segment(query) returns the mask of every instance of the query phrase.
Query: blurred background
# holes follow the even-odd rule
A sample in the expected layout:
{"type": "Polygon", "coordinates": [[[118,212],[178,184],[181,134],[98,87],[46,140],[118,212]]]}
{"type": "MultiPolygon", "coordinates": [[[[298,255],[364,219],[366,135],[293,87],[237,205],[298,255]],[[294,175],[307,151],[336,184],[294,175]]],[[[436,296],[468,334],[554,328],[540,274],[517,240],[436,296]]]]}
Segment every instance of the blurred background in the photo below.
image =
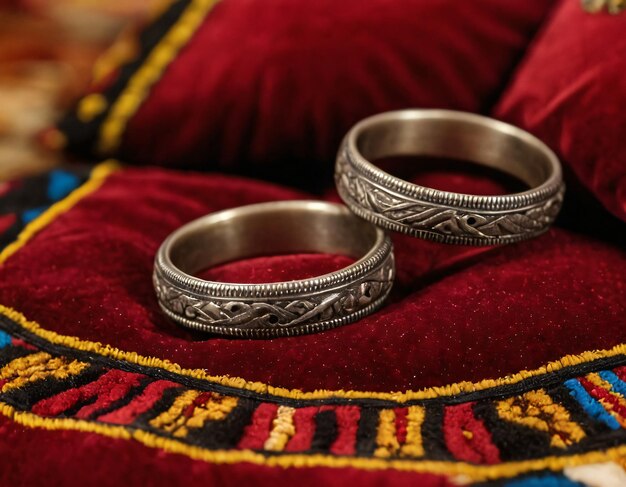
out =
{"type": "Polygon", "coordinates": [[[130,24],[147,20],[164,0],[0,0],[0,181],[30,175],[62,163],[60,154],[44,151],[37,142],[41,135],[87,86],[98,65],[94,63],[117,36],[123,35],[130,24]]]}

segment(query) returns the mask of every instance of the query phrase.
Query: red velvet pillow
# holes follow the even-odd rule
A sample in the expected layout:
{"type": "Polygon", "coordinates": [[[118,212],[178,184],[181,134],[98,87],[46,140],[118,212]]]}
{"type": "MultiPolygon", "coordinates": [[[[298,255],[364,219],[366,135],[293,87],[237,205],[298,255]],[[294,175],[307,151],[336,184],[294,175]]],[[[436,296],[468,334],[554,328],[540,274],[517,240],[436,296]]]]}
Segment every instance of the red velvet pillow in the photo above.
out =
{"type": "Polygon", "coordinates": [[[553,2],[549,0],[475,0],[450,3],[444,0],[346,0],[338,1],[257,0],[177,0],[136,39],[126,37],[98,67],[99,74],[113,61],[113,71],[99,80],[60,126],[73,152],[88,156],[113,154],[128,162],[229,170],[310,186],[328,180],[340,139],[354,122],[376,112],[405,107],[448,107],[472,111],[487,111],[553,2]],[[117,70],[119,60],[127,61],[117,70]]]}
{"type": "Polygon", "coordinates": [[[496,116],[531,131],[559,152],[567,166],[571,167],[581,183],[587,188],[615,215],[626,221],[626,146],[623,135],[626,127],[626,14],[610,15],[606,13],[590,14],[583,11],[576,1],[563,1],[544,31],[535,42],[519,68],[511,85],[506,91],[495,111],[496,116]]]}

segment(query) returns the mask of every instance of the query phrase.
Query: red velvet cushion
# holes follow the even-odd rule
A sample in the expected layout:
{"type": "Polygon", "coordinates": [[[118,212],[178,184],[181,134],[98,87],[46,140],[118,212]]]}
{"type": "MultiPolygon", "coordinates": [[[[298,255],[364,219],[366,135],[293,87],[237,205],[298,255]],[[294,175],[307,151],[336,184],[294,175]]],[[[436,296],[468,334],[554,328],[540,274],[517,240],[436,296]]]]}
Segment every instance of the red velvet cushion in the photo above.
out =
{"type": "Polygon", "coordinates": [[[506,91],[495,112],[496,116],[530,130],[559,152],[567,166],[571,167],[582,184],[594,193],[612,213],[626,221],[626,145],[622,139],[626,126],[626,15],[588,14],[574,1],[563,1],[543,32],[535,42],[517,72],[514,81],[506,91]]]}
{"type": "MultiPolygon", "coordinates": [[[[127,170],[112,176],[100,189],[54,221],[0,268],[0,302],[23,312],[46,328],[150,356],[166,358],[189,368],[205,368],[212,374],[226,374],[286,387],[305,389],[350,389],[388,391],[415,389],[465,380],[475,381],[536,367],[567,354],[611,346],[626,341],[623,318],[626,314],[626,253],[617,245],[560,228],[532,241],[501,248],[485,249],[441,245],[394,235],[399,273],[392,299],[382,310],[354,324],[320,334],[264,341],[223,339],[190,332],[168,321],[159,310],[150,281],[153,257],[162,239],[178,225],[208,212],[254,202],[309,197],[301,193],[271,185],[214,175],[202,176],[151,169],[127,170]]],[[[232,264],[213,271],[220,278],[238,281],[297,278],[345,265],[345,258],[320,255],[301,258],[268,257],[232,264]]]]}
{"type": "Polygon", "coordinates": [[[60,486],[96,486],[100,487],[145,486],[237,486],[271,487],[295,485],[302,487],[337,486],[354,485],[374,487],[388,485],[403,487],[454,487],[459,485],[444,477],[409,472],[385,470],[371,471],[349,468],[338,470],[334,468],[274,468],[242,462],[231,464],[216,464],[194,460],[183,455],[161,452],[156,454],[139,443],[122,439],[117,440],[96,434],[77,431],[49,431],[26,428],[0,416],[0,430],[2,434],[0,445],[3,466],[11,466],[0,471],[0,480],[4,485],[29,487],[42,484],[42,479],[46,479],[47,485],[60,486]]]}
{"type": "MultiPolygon", "coordinates": [[[[291,0],[261,2],[257,0],[225,1],[217,3],[188,42],[169,65],[163,59],[176,52],[177,41],[192,33],[191,21],[197,1],[178,0],[140,38],[144,50],[93,90],[101,90],[107,100],[92,95],[79,103],[77,112],[62,123],[72,151],[87,155],[112,153],[129,162],[191,167],[234,169],[267,178],[287,180],[307,187],[328,179],[340,139],[354,122],[376,112],[405,107],[448,107],[478,112],[488,109],[552,3],[552,0],[478,0],[450,3],[444,0],[355,0],[302,2],[291,0]],[[150,58],[151,50],[172,27],[177,25],[176,37],[150,58]]],[[[133,52],[134,41],[125,39],[126,52],[133,52]]]]}

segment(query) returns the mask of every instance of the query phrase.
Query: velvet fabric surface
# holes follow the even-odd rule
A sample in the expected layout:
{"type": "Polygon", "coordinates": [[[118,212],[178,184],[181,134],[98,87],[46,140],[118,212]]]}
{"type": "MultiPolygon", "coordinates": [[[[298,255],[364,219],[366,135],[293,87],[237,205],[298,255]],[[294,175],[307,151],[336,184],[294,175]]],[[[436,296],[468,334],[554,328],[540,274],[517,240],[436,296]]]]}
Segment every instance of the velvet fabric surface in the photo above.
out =
{"type": "Polygon", "coordinates": [[[116,487],[123,485],[216,485],[247,485],[270,486],[298,484],[303,487],[325,485],[343,485],[350,483],[373,487],[392,483],[399,486],[450,487],[457,485],[445,477],[426,474],[417,474],[408,472],[368,471],[350,468],[342,469],[340,477],[334,468],[307,468],[305,476],[299,468],[279,469],[243,463],[223,465],[195,461],[180,455],[164,453],[154,454],[139,443],[103,437],[97,434],[74,431],[44,431],[25,428],[0,416],[0,432],[3,438],[0,444],[3,464],[12,466],[0,470],[0,482],[4,485],[21,485],[28,486],[41,485],[42,478],[48,479],[47,485],[92,485],[116,487]],[[24,462],[24,454],[39,451],[36,462],[24,462]],[[124,463],[128,468],[110,468],[124,463]]]}
{"type": "Polygon", "coordinates": [[[518,69],[513,81],[503,95],[495,111],[496,116],[526,129],[537,135],[560,154],[579,180],[615,215],[626,221],[626,148],[621,135],[626,129],[626,81],[624,63],[626,56],[626,15],[588,14],[581,10],[577,2],[565,1],[556,9],[551,20],[535,41],[518,69]]]}
{"type": "Polygon", "coordinates": [[[124,40],[125,44],[142,44],[144,50],[120,67],[112,62],[112,73],[98,82],[61,126],[69,142],[69,150],[80,155],[113,155],[129,162],[233,171],[309,187],[330,182],[332,163],[341,138],[357,120],[380,111],[410,107],[445,107],[471,111],[488,111],[535,31],[553,4],[553,0],[507,0],[476,0],[451,4],[441,0],[374,0],[369,2],[320,0],[304,4],[293,0],[218,2],[179,52],[172,47],[177,41],[169,39],[152,58],[148,54],[179,25],[181,36],[193,26],[187,14],[204,1],[178,0],[135,41],[124,40]],[[160,60],[175,56],[168,64],[160,60]]]}
{"type": "MultiPolygon", "coordinates": [[[[212,211],[260,201],[309,198],[304,194],[267,184],[215,175],[202,176],[150,169],[138,170],[128,169],[111,176],[99,190],[59,217],[0,268],[0,303],[26,312],[30,318],[57,332],[107,344],[144,355],[165,358],[188,368],[205,368],[213,374],[237,376],[282,387],[304,389],[347,389],[389,391],[416,389],[465,380],[476,381],[539,366],[564,355],[606,348],[626,340],[622,319],[626,314],[626,255],[618,245],[558,227],[536,240],[501,248],[483,249],[439,245],[408,237],[394,236],[399,275],[390,302],[380,311],[354,324],[318,334],[273,340],[232,340],[192,333],[167,321],[158,308],[151,282],[152,261],[159,244],[168,233],[185,222],[212,211]],[[589,262],[593,262],[595,272],[589,272],[589,262]]],[[[336,256],[310,255],[302,257],[262,257],[212,269],[212,276],[231,281],[278,280],[302,277],[346,265],[347,259],[336,256]]]]}

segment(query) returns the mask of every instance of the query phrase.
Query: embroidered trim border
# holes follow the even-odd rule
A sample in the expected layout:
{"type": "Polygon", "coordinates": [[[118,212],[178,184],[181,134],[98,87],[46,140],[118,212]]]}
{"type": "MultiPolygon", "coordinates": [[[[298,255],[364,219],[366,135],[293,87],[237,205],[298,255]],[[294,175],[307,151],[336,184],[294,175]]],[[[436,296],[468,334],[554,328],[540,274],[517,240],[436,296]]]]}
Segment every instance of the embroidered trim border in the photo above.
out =
{"type": "Polygon", "coordinates": [[[70,169],[61,168],[27,178],[9,181],[0,181],[0,250],[13,243],[25,227],[55,203],[64,198],[81,185],[88,179],[90,172],[89,168],[82,166],[75,166],[70,169]]]}
{"type": "Polygon", "coordinates": [[[40,231],[61,214],[67,211],[83,198],[94,191],[99,188],[106,178],[113,172],[119,169],[119,165],[116,161],[110,160],[95,166],[91,172],[88,180],[73,191],[68,196],[53,204],[44,211],[36,218],[29,222],[20,232],[16,240],[0,250],[0,266],[10,257],[21,248],[40,231]]]}
{"type": "Polygon", "coordinates": [[[145,445],[211,462],[232,463],[243,461],[271,466],[290,467],[320,466],[402,470],[464,476],[476,481],[511,477],[529,472],[618,459],[626,455],[626,356],[616,356],[613,364],[602,360],[569,368],[567,375],[545,377],[507,391],[486,390],[472,396],[442,397],[405,402],[329,397],[322,399],[289,399],[230,387],[149,364],[119,358],[95,352],[101,345],[91,343],[91,348],[68,346],[74,339],[57,335],[57,343],[34,333],[21,323],[3,314],[0,325],[0,413],[27,427],[88,431],[117,438],[134,439],[145,445]]]}

